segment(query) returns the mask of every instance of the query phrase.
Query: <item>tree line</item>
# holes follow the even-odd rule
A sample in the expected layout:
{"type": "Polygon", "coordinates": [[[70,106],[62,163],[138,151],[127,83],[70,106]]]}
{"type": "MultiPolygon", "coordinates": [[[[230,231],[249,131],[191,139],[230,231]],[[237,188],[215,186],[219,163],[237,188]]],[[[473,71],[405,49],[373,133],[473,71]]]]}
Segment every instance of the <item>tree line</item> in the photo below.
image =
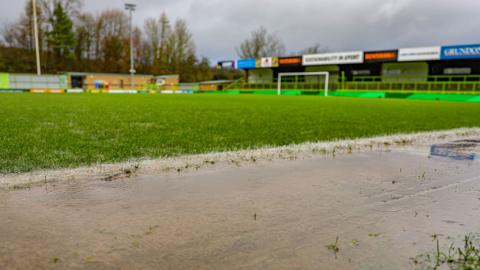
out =
{"type": "MultiPolygon", "coordinates": [[[[39,29],[39,43],[43,73],[55,73],[72,71],[118,73],[128,73],[130,66],[130,22],[128,14],[123,9],[108,9],[95,14],[82,10],[83,0],[36,0],[36,7],[39,29]]],[[[182,82],[193,82],[220,79],[236,79],[244,76],[243,72],[232,70],[220,70],[212,67],[207,57],[198,57],[193,36],[185,20],[178,19],[172,22],[164,11],[156,18],[146,18],[142,27],[133,26],[133,36],[135,67],[138,74],[152,74],[156,75],[179,74],[182,82]]],[[[35,44],[33,32],[33,9],[32,0],[28,0],[22,14],[18,20],[3,27],[0,32],[0,72],[25,73],[35,73],[35,44]]],[[[298,55],[326,51],[317,44],[299,52],[287,54],[283,41],[275,34],[269,33],[266,28],[260,27],[244,40],[237,49],[237,53],[240,58],[256,58],[274,56],[298,55]]]]}
{"type": "MultiPolygon", "coordinates": [[[[70,71],[120,73],[128,73],[130,66],[130,23],[128,14],[122,9],[111,9],[102,11],[97,14],[93,14],[82,10],[82,0],[37,0],[36,10],[38,18],[40,47],[42,63],[42,70],[46,73],[54,73],[70,71]]],[[[145,20],[143,27],[133,26],[133,33],[134,55],[136,62],[135,70],[140,74],[179,74],[182,81],[189,82],[216,79],[234,79],[243,75],[236,72],[221,72],[212,67],[207,58],[197,56],[194,40],[185,20],[179,19],[172,22],[166,13],[161,13],[158,18],[149,18],[145,20]]],[[[33,7],[32,0],[28,0],[23,13],[17,21],[4,26],[1,33],[0,52],[0,70],[6,72],[18,72],[35,73],[35,67],[33,25],[33,7]]]]}

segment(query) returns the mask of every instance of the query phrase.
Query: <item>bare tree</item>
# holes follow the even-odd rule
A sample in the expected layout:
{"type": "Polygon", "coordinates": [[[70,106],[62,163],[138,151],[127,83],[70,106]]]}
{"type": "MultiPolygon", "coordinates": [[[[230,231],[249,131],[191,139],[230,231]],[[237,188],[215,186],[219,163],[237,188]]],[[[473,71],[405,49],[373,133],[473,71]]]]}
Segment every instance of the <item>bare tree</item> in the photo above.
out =
{"type": "Polygon", "coordinates": [[[192,35],[188,28],[185,20],[179,19],[175,23],[174,27],[167,46],[166,55],[170,60],[170,65],[174,68],[173,71],[178,74],[186,74],[189,72],[185,69],[195,64],[197,60],[195,54],[195,46],[192,35]]]}
{"type": "Polygon", "coordinates": [[[60,3],[62,7],[70,18],[75,18],[81,14],[81,10],[83,5],[83,0],[39,0],[39,4],[44,12],[47,19],[51,18],[53,15],[54,10],[57,3],[60,3]]]}
{"type": "Polygon", "coordinates": [[[311,54],[315,54],[328,52],[329,50],[323,47],[318,43],[317,43],[313,45],[304,49],[299,52],[300,55],[311,54]]]}
{"type": "MultiPolygon", "coordinates": [[[[33,23],[33,13],[32,0],[28,0],[25,6],[24,11],[19,20],[13,23],[5,24],[2,33],[4,43],[8,46],[11,47],[21,48],[30,50],[34,50],[33,23]]],[[[41,26],[45,23],[45,18],[43,14],[42,10],[38,2],[36,7],[38,20],[40,26],[39,33],[40,44],[42,48],[44,37],[45,32],[41,26]]]]}
{"type": "Polygon", "coordinates": [[[141,29],[136,25],[133,29],[133,41],[134,55],[136,67],[137,72],[142,73],[150,73],[150,68],[152,65],[150,59],[151,59],[150,52],[147,48],[147,43],[144,37],[144,34],[141,29]]]}
{"type": "Polygon", "coordinates": [[[268,31],[262,25],[259,29],[252,32],[250,37],[243,42],[237,50],[238,56],[242,58],[255,58],[277,56],[283,56],[285,53],[285,46],[283,42],[277,35],[268,33],[268,31]]]}
{"type": "Polygon", "coordinates": [[[166,51],[168,47],[169,39],[172,33],[170,22],[166,14],[167,13],[162,13],[159,20],[160,28],[160,46],[159,51],[158,60],[161,70],[166,69],[168,64],[167,59],[168,59],[166,51]]]}
{"type": "Polygon", "coordinates": [[[129,24],[128,15],[123,10],[115,9],[107,10],[100,13],[97,17],[95,39],[95,45],[96,59],[100,59],[105,69],[109,69],[113,72],[125,72],[128,68],[128,55],[129,51],[128,42],[129,24]]]}
{"type": "Polygon", "coordinates": [[[18,43],[18,31],[17,24],[15,23],[6,23],[3,25],[2,32],[2,44],[3,46],[12,47],[21,47],[18,43]]]}
{"type": "Polygon", "coordinates": [[[144,32],[146,40],[146,45],[148,48],[150,52],[149,53],[149,57],[148,61],[151,62],[152,65],[156,66],[158,58],[160,45],[160,31],[159,26],[156,19],[150,18],[149,18],[145,20],[144,25],[144,32]]]}
{"type": "Polygon", "coordinates": [[[168,54],[169,53],[173,52],[173,47],[169,46],[169,42],[171,42],[172,28],[171,30],[170,22],[166,14],[162,13],[158,20],[152,19],[147,19],[144,24],[144,32],[146,40],[145,46],[148,52],[145,54],[149,57],[149,61],[153,67],[153,72],[161,74],[166,72],[168,64],[167,50],[169,50],[168,54]]]}
{"type": "MultiPolygon", "coordinates": [[[[81,11],[81,4],[83,0],[37,0],[37,11],[40,31],[40,44],[42,48],[42,58],[45,72],[71,71],[102,72],[126,72],[129,68],[129,21],[128,14],[121,9],[105,10],[94,15],[90,13],[81,11]],[[68,43],[69,47],[59,47],[60,41],[66,37],[76,42],[68,43]],[[68,50],[68,57],[59,56],[55,54],[55,49],[68,50]],[[57,26],[64,26],[67,16],[71,23],[66,36],[66,30],[57,26]],[[64,11],[59,11],[59,4],[64,11]],[[56,4],[57,12],[53,11],[56,4]]],[[[194,40],[185,20],[177,20],[172,26],[166,14],[162,13],[159,18],[146,20],[142,30],[135,26],[133,33],[133,41],[135,46],[136,68],[139,73],[160,74],[179,74],[184,82],[203,80],[213,79],[213,70],[207,58],[197,58],[194,40]]],[[[33,72],[34,63],[33,50],[33,41],[32,0],[27,0],[24,13],[19,20],[4,26],[0,31],[0,69],[9,72],[33,72]]],[[[278,43],[269,41],[275,36],[270,36],[265,44],[276,45],[278,43]]],[[[270,50],[276,46],[264,46],[270,50]]]]}
{"type": "Polygon", "coordinates": [[[85,59],[90,61],[93,57],[93,48],[95,36],[95,18],[89,13],[83,13],[78,16],[76,26],[75,25],[76,43],[75,54],[77,59],[80,60],[85,59]]]}

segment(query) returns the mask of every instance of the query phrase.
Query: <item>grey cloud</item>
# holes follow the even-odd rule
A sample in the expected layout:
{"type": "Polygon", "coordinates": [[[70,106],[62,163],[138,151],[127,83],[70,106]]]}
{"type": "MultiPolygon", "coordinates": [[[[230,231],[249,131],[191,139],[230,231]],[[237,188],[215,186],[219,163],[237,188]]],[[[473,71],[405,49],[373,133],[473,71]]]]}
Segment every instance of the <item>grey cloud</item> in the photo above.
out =
{"type": "MultiPolygon", "coordinates": [[[[135,16],[135,23],[140,26],[147,17],[156,17],[164,10],[172,19],[179,18],[186,19],[194,35],[199,55],[207,56],[213,60],[236,58],[235,48],[253,30],[262,25],[282,38],[286,44],[288,50],[294,52],[316,43],[335,51],[350,50],[371,50],[403,47],[480,42],[476,28],[479,23],[480,0],[302,0],[238,0],[234,1],[224,0],[131,0],[139,6],[135,16]]],[[[8,0],[0,0],[9,8],[0,10],[0,22],[11,21],[20,15],[25,1],[12,2],[8,0]]],[[[123,8],[123,0],[85,0],[84,9],[94,12],[106,8],[123,8]]]]}

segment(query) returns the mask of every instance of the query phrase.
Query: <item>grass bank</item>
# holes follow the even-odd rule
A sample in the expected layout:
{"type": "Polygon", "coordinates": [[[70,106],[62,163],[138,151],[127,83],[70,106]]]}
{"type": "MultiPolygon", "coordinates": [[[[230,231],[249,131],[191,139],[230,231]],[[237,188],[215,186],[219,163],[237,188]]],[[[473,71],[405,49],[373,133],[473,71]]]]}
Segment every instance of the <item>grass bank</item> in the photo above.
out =
{"type": "Polygon", "coordinates": [[[179,155],[284,145],[309,141],[321,141],[374,136],[379,135],[480,126],[480,105],[473,103],[468,103],[340,98],[303,97],[192,95],[188,96],[158,95],[60,95],[0,94],[0,173],[26,172],[38,169],[53,169],[83,166],[98,163],[116,162],[140,158],[154,158],[179,155]]]}

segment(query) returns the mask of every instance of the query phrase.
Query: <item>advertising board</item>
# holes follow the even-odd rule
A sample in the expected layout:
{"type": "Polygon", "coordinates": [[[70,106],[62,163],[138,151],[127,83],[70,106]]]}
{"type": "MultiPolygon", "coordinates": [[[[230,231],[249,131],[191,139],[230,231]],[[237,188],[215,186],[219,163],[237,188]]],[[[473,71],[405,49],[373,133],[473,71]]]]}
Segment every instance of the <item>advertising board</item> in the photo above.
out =
{"type": "Polygon", "coordinates": [[[444,60],[465,59],[471,59],[480,58],[480,44],[476,44],[478,45],[468,45],[450,46],[446,46],[442,47],[441,52],[441,59],[444,60]]]}
{"type": "Polygon", "coordinates": [[[237,68],[240,69],[251,69],[256,68],[256,59],[254,58],[250,58],[248,59],[241,59],[237,61],[237,68]]]}
{"type": "Polygon", "coordinates": [[[398,59],[398,61],[402,62],[411,61],[419,61],[438,60],[440,59],[441,49],[441,47],[422,47],[418,48],[404,48],[399,50],[398,59]]]}
{"type": "Polygon", "coordinates": [[[332,53],[328,53],[309,55],[303,55],[303,65],[307,66],[316,65],[320,65],[343,64],[354,64],[363,63],[364,59],[363,60],[364,53],[360,51],[355,52],[350,52],[332,53]]]}
{"type": "Polygon", "coordinates": [[[219,61],[217,65],[217,69],[227,69],[225,70],[231,69],[235,69],[235,61],[219,61]]]}
{"type": "Polygon", "coordinates": [[[279,58],[279,66],[298,66],[302,65],[302,57],[286,57],[282,58],[279,58]]]}
{"type": "Polygon", "coordinates": [[[381,51],[365,52],[364,55],[365,62],[382,62],[397,61],[398,51],[394,50],[390,50],[388,51],[381,51]]]}
{"type": "Polygon", "coordinates": [[[264,68],[277,67],[279,66],[278,57],[264,57],[256,60],[256,67],[259,68],[264,68]]]}

